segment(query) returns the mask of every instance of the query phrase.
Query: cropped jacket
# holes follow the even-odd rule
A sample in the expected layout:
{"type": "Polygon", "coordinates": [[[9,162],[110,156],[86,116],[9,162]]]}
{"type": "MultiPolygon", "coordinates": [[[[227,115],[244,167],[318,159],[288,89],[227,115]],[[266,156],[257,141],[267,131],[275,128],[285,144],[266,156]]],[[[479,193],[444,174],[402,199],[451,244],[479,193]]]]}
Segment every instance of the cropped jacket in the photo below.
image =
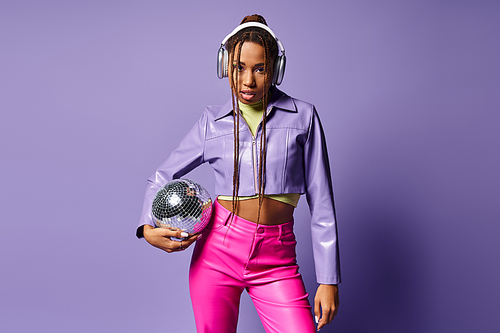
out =
{"type": "MultiPolygon", "coordinates": [[[[320,120],[314,106],[308,103],[291,97],[273,87],[273,93],[267,109],[266,130],[267,144],[264,194],[273,194],[296,193],[305,194],[311,212],[311,232],[317,282],[324,284],[336,284],[341,281],[338,239],[331,177],[325,138],[320,120]]],[[[149,179],[139,226],[136,237],[143,237],[142,226],[146,224],[153,225],[151,210],[152,203],[157,190],[167,182],[181,177],[206,161],[212,166],[215,176],[215,195],[232,195],[234,160],[232,103],[230,99],[224,106],[210,106],[205,109],[199,120],[165,161],[149,179]]],[[[251,196],[258,193],[257,175],[259,162],[260,137],[262,130],[260,123],[254,138],[245,121],[241,117],[240,124],[239,196],[251,196]]]]}

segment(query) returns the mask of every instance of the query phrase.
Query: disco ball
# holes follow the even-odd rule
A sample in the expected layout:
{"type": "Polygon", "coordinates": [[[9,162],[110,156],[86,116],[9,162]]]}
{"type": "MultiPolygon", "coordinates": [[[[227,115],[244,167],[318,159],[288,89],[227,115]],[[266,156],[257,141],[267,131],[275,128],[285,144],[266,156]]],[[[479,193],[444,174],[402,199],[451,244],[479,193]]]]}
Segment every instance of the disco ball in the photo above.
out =
{"type": "MultiPolygon", "coordinates": [[[[162,186],[157,192],[152,205],[152,213],[156,227],[167,228],[178,228],[184,230],[189,233],[197,233],[203,230],[210,220],[212,211],[212,201],[207,190],[196,182],[186,179],[176,179],[162,186]]],[[[172,237],[172,239],[181,240],[173,237],[172,237]]]]}

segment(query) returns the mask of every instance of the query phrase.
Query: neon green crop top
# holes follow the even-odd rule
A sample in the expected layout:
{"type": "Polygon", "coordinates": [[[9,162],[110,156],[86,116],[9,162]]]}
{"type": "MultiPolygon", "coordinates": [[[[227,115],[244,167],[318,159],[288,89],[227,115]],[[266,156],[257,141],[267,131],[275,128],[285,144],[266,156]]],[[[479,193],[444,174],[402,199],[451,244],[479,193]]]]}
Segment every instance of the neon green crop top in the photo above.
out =
{"type": "MultiPolygon", "coordinates": [[[[276,194],[264,195],[264,198],[265,197],[279,201],[284,203],[289,204],[296,208],[298,204],[298,202],[300,198],[300,194],[298,193],[289,193],[285,194],[276,194]]],[[[236,198],[238,201],[258,198],[258,194],[253,196],[240,196],[236,198]]],[[[232,201],[232,196],[227,196],[219,195],[217,198],[221,200],[230,201],[232,201]]]]}

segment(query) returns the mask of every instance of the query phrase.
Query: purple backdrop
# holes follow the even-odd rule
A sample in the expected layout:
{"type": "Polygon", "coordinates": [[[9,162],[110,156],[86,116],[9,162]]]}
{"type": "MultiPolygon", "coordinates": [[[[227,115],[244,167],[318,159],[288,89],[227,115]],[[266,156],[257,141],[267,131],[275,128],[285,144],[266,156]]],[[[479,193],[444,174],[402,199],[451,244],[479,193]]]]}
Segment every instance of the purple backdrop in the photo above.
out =
{"type": "MultiPolygon", "coordinates": [[[[286,46],[288,65],[282,89],[293,96],[315,103],[326,129],[337,203],[343,276],[340,314],[324,332],[496,332],[500,330],[499,246],[500,158],[500,62],[499,31],[500,3],[496,1],[301,1],[271,2],[257,0],[241,6],[232,1],[77,1],[19,1],[0,2],[0,145],[1,149],[0,330],[11,332],[196,332],[186,283],[190,252],[168,255],[135,238],[135,230],[141,208],[145,181],[195,122],[205,105],[224,103],[229,94],[227,80],[216,79],[215,56],[220,41],[247,14],[262,13],[286,46]]],[[[296,213],[300,269],[312,294],[316,286],[311,261],[307,206],[302,198],[296,213]]],[[[264,332],[247,294],[243,296],[239,333],[264,332]]],[[[205,165],[189,176],[201,180],[213,192],[212,170],[205,165]]]]}

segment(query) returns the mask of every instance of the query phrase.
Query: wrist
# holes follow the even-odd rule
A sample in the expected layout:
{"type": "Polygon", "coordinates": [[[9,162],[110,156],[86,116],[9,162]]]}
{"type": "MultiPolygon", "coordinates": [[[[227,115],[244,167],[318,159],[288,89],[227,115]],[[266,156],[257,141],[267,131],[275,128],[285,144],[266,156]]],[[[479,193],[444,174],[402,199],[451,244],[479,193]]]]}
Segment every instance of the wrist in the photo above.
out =
{"type": "Polygon", "coordinates": [[[143,234],[144,238],[148,241],[148,237],[150,236],[150,232],[155,229],[153,226],[146,224],[147,225],[143,225],[143,234]]]}

